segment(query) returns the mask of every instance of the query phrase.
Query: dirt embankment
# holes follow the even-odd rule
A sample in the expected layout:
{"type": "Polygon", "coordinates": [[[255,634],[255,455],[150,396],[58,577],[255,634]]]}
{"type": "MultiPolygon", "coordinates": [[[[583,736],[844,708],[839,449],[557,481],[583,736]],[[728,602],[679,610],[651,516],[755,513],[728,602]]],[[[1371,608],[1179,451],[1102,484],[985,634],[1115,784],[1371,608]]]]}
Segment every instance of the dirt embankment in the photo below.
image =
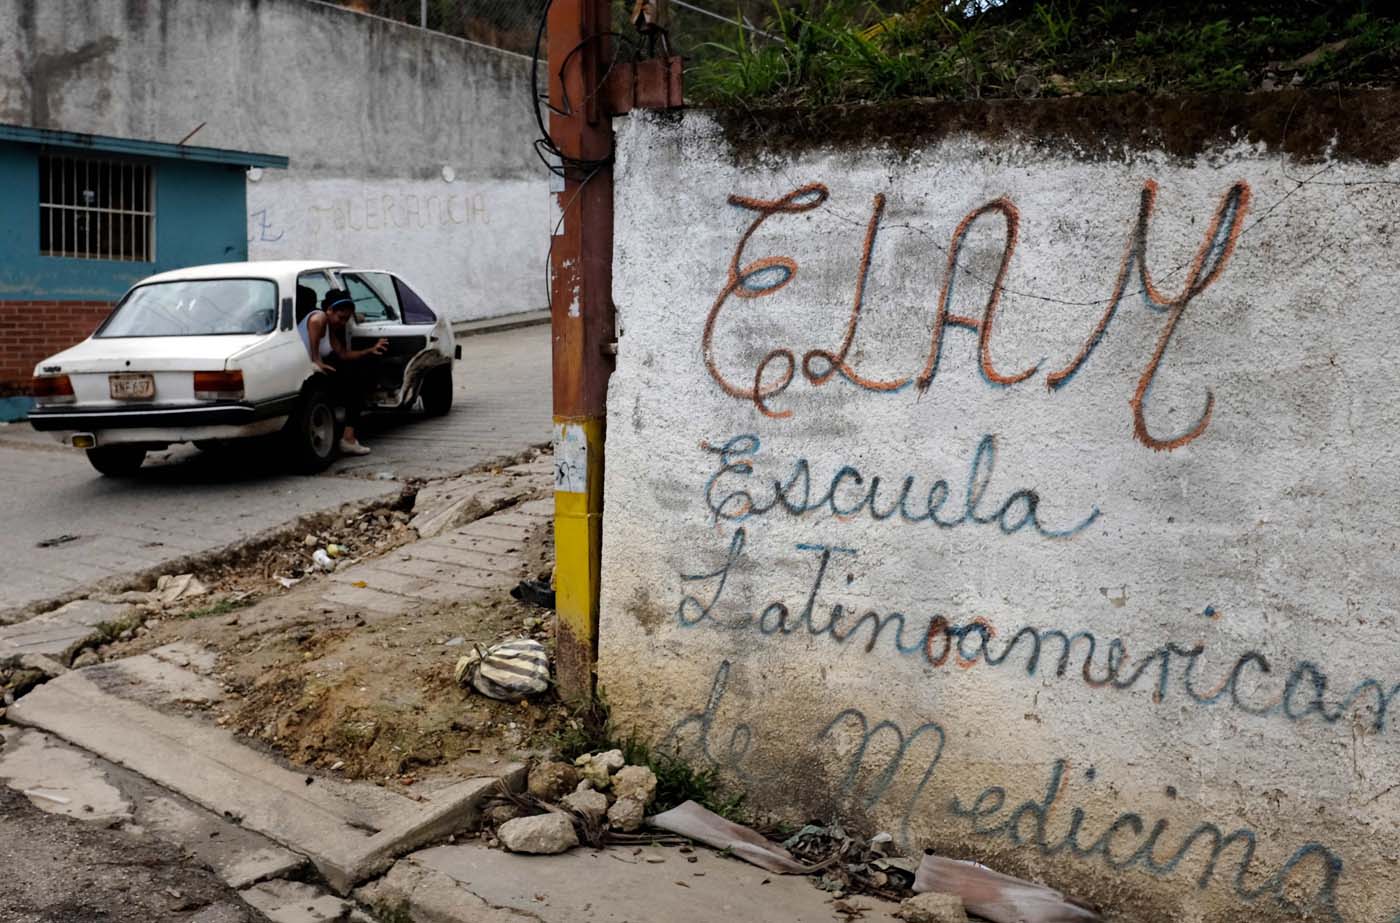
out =
{"type": "MultiPolygon", "coordinates": [[[[464,591],[461,598],[400,613],[330,602],[325,595],[331,584],[326,576],[308,572],[296,587],[237,606],[209,606],[147,625],[100,649],[104,658],[122,657],[175,641],[193,641],[219,652],[218,672],[225,685],[226,699],[212,708],[213,720],[279,752],[293,763],[359,779],[409,785],[434,776],[461,777],[488,774],[506,762],[533,754],[567,729],[573,719],[550,693],[522,703],[497,702],[458,686],[452,675],[456,660],[473,647],[519,637],[537,638],[554,654],[554,612],[510,598],[509,587],[519,580],[549,580],[553,562],[552,523],[545,518],[505,559],[514,570],[498,590],[464,591]]],[[[223,599],[247,585],[267,588],[267,576],[288,575],[310,546],[297,540],[248,558],[246,567],[210,576],[223,599]]],[[[408,542],[391,510],[368,511],[367,518],[325,525],[316,538],[394,549],[408,542]]]]}

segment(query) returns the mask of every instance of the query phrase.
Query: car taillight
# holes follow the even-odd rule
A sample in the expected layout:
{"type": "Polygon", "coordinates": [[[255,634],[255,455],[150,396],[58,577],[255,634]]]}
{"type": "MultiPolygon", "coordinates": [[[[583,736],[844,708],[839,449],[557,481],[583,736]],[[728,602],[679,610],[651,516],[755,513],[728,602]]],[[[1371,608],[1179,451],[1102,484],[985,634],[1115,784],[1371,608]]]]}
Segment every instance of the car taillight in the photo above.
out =
{"type": "Polygon", "coordinates": [[[58,403],[70,403],[76,401],[71,379],[66,375],[36,376],[32,379],[31,391],[40,404],[58,403]]]}
{"type": "Polygon", "coordinates": [[[194,372],[193,377],[194,397],[200,400],[241,400],[244,396],[244,385],[242,372],[238,370],[228,371],[194,372]]]}

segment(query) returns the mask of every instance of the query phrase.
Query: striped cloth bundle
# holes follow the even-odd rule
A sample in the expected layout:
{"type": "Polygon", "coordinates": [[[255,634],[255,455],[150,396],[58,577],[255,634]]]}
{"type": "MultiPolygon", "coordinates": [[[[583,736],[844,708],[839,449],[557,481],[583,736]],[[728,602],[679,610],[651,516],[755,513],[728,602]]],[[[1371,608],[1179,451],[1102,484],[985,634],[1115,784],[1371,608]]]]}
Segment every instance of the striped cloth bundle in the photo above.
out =
{"type": "Polygon", "coordinates": [[[542,644],[532,639],[518,639],[497,644],[483,651],[480,646],[458,660],[453,674],[459,684],[468,684],[478,692],[494,699],[512,701],[547,691],[550,682],[548,656],[542,644]]]}

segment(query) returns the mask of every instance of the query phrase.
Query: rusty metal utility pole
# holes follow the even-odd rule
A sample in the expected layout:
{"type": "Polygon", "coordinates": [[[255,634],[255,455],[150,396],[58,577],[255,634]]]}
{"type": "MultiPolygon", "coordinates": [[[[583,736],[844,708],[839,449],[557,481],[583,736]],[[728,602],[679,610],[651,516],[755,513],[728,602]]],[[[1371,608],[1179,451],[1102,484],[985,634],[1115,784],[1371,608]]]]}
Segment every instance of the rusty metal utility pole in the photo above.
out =
{"type": "Polygon", "coordinates": [[[612,280],[613,221],[612,118],[638,108],[676,108],[682,106],[682,60],[669,54],[662,8],[652,0],[638,30],[655,46],[660,37],[661,58],[621,61],[613,56],[609,0],[553,0],[547,18],[550,119],[549,138],[563,156],[563,188],[556,192],[559,225],[550,250],[554,404],[556,607],[558,622],[556,673],[561,697],[573,703],[587,702],[593,696],[598,634],[603,498],[603,457],[607,383],[615,365],[616,350],[612,280]]]}
{"type": "Polygon", "coordinates": [[[558,620],[556,671],[560,692],[565,701],[582,702],[592,698],[597,644],[606,388],[613,366],[614,313],[611,295],[613,224],[612,126],[601,88],[611,57],[609,0],[554,0],[548,14],[549,128],[554,142],[566,157],[563,189],[555,194],[562,220],[551,244],[555,499],[556,597],[558,620]]]}

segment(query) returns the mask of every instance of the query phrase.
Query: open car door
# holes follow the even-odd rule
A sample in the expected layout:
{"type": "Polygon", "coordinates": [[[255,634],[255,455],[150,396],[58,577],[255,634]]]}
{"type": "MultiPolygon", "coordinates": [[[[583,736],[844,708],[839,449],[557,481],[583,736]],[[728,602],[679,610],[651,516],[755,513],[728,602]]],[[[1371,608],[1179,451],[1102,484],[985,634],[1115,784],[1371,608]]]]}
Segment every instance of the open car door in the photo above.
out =
{"type": "Polygon", "coordinates": [[[420,297],[392,274],[378,270],[342,270],[338,272],[342,286],[355,303],[350,335],[351,349],[366,349],[382,338],[388,341],[387,353],[379,359],[379,375],[374,385],[370,403],[381,408],[402,407],[414,399],[417,386],[427,369],[451,363],[451,356],[442,349],[445,326],[420,297]]]}

